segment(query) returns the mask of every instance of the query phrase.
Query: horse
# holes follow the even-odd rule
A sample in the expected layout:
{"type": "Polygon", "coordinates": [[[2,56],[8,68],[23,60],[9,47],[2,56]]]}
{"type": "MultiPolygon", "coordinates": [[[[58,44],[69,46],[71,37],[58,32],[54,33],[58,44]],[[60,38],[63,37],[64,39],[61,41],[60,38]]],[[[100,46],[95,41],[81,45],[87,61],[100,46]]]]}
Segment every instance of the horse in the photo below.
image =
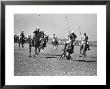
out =
{"type": "Polygon", "coordinates": [[[54,48],[58,47],[58,40],[56,39],[53,41],[52,42],[53,47],[56,47],[54,48]]]}
{"type": "Polygon", "coordinates": [[[19,35],[18,39],[19,48],[21,43],[22,49],[24,47],[25,39],[24,37],[20,36],[19,35]]]}
{"type": "Polygon", "coordinates": [[[46,44],[48,41],[48,36],[43,37],[42,35],[43,34],[39,32],[40,33],[36,36],[33,36],[32,42],[32,46],[35,47],[35,55],[33,56],[37,56],[39,53],[42,48],[42,52],[43,50],[46,46],[46,44]]]}
{"type": "Polygon", "coordinates": [[[82,43],[84,44],[80,45],[80,55],[82,56],[79,56],[85,58],[86,56],[86,52],[88,48],[88,44],[86,43],[82,43]]]}
{"type": "Polygon", "coordinates": [[[63,53],[60,57],[60,59],[66,58],[68,60],[72,60],[71,56],[70,55],[75,52],[73,51],[74,49],[74,44],[73,43],[69,43],[66,48],[67,49],[63,50],[63,53]]]}
{"type": "Polygon", "coordinates": [[[43,55],[43,51],[46,46],[46,45],[48,41],[48,36],[45,37],[40,40],[40,44],[38,50],[39,48],[39,50],[38,54],[42,49],[42,53],[43,55]]]}
{"type": "Polygon", "coordinates": [[[32,46],[35,47],[35,55],[34,56],[38,55],[38,52],[40,44],[40,37],[33,36],[32,42],[32,46]]]}

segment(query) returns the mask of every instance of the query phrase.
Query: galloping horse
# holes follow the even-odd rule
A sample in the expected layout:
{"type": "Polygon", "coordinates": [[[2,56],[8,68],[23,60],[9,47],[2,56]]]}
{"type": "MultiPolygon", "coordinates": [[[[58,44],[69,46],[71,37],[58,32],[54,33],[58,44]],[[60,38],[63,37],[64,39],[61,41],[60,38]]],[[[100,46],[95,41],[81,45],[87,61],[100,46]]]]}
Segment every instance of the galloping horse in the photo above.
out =
{"type": "Polygon", "coordinates": [[[63,60],[64,57],[68,60],[72,59],[71,58],[70,54],[74,53],[74,46],[75,40],[77,36],[75,35],[73,31],[71,31],[73,32],[68,35],[69,39],[70,40],[66,42],[65,45],[64,50],[63,48],[63,53],[60,58],[62,58],[63,60]]]}
{"type": "Polygon", "coordinates": [[[32,39],[33,47],[35,47],[35,55],[33,56],[35,56],[39,53],[37,51],[39,50],[40,42],[40,34],[41,36],[40,32],[38,36],[33,36],[33,41],[32,39]]]}
{"type": "Polygon", "coordinates": [[[48,41],[48,36],[45,37],[40,40],[39,50],[38,54],[40,51],[41,49],[42,51],[42,55],[43,53],[43,51],[46,46],[46,45],[48,41]]]}
{"type": "Polygon", "coordinates": [[[73,51],[74,49],[74,44],[73,43],[69,43],[66,48],[67,49],[63,50],[63,53],[60,57],[60,59],[67,58],[65,59],[70,60],[71,59],[72,60],[70,55],[75,52],[73,51]]]}
{"type": "Polygon", "coordinates": [[[39,31],[37,34],[38,35],[33,36],[32,45],[34,48],[35,46],[35,55],[34,56],[38,55],[41,49],[42,49],[43,52],[43,50],[46,46],[46,44],[48,40],[48,36],[44,37],[44,34],[41,34],[43,33],[39,31]]]}

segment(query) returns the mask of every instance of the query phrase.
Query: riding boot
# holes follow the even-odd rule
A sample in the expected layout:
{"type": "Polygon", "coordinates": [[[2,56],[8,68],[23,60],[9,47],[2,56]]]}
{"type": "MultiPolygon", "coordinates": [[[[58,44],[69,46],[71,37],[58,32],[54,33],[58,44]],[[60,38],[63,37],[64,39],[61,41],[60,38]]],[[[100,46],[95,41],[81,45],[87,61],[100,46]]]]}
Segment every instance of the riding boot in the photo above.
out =
{"type": "Polygon", "coordinates": [[[19,48],[20,46],[20,41],[19,43],[19,48]]]}
{"type": "Polygon", "coordinates": [[[37,55],[37,48],[35,46],[35,55],[37,55]]]}

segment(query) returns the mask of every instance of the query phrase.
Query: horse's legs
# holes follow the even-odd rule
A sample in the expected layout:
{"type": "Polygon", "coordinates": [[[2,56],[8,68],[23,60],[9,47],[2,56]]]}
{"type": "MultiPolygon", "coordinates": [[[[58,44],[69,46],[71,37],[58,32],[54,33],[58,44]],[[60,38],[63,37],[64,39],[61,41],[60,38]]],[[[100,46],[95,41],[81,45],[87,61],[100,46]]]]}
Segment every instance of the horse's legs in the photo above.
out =
{"type": "MultiPolygon", "coordinates": [[[[22,46],[22,42],[20,42],[21,46],[22,46]]],[[[24,47],[22,47],[22,48],[23,48],[24,47]]]]}
{"type": "Polygon", "coordinates": [[[37,55],[37,48],[35,44],[35,52],[34,57],[38,56],[37,55]]]}
{"type": "Polygon", "coordinates": [[[83,54],[84,59],[86,55],[86,51],[84,49],[83,54]]]}
{"type": "Polygon", "coordinates": [[[80,45],[80,55],[82,53],[83,45],[80,45]]]}
{"type": "Polygon", "coordinates": [[[68,60],[72,60],[69,52],[68,56],[68,60]]]}
{"type": "Polygon", "coordinates": [[[37,55],[37,47],[35,45],[35,55],[37,55]]]}
{"type": "Polygon", "coordinates": [[[85,43],[83,50],[83,57],[87,56],[86,55],[87,47],[86,49],[86,45],[85,43]]]}
{"type": "Polygon", "coordinates": [[[18,43],[20,48],[20,41],[18,43]]]}
{"type": "Polygon", "coordinates": [[[41,53],[44,54],[43,51],[44,47],[43,46],[41,53]]]}
{"type": "Polygon", "coordinates": [[[58,49],[57,48],[55,43],[54,49],[58,49]]]}
{"type": "Polygon", "coordinates": [[[23,47],[23,42],[22,44],[22,49],[23,47]]]}
{"type": "Polygon", "coordinates": [[[22,49],[24,46],[24,42],[22,42],[22,49]]]}
{"type": "Polygon", "coordinates": [[[65,50],[62,55],[59,57],[63,59],[65,56],[65,50]]]}
{"type": "Polygon", "coordinates": [[[38,47],[38,53],[36,54],[39,54],[41,47],[38,47]]]}
{"type": "Polygon", "coordinates": [[[23,41],[21,41],[21,45],[23,49],[23,41]]]}
{"type": "Polygon", "coordinates": [[[89,44],[87,44],[87,49],[90,50],[91,50],[89,46],[89,44]]]}
{"type": "Polygon", "coordinates": [[[54,44],[53,48],[54,46],[54,49],[56,49],[56,45],[54,44]]]}
{"type": "Polygon", "coordinates": [[[64,52],[66,49],[67,44],[66,42],[63,50],[64,52]]]}

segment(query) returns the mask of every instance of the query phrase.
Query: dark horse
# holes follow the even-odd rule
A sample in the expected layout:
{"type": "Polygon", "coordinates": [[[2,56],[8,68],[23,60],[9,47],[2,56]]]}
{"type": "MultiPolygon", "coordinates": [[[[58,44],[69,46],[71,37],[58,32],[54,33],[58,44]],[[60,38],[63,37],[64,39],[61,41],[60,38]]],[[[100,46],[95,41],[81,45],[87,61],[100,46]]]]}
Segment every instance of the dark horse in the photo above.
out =
{"type": "Polygon", "coordinates": [[[85,43],[81,45],[80,48],[80,53],[81,55],[80,58],[81,56],[84,57],[86,56],[86,52],[88,48],[88,44],[86,43],[85,43]]]}
{"type": "Polygon", "coordinates": [[[56,38],[55,41],[52,41],[53,48],[54,46],[55,48],[58,47],[58,40],[56,38]]]}
{"type": "Polygon", "coordinates": [[[42,49],[42,53],[43,51],[43,50],[46,46],[47,41],[48,43],[48,36],[45,37],[40,39],[41,35],[40,33],[39,37],[33,37],[32,42],[32,46],[35,47],[35,55],[34,56],[38,55],[41,49],[42,49]]]}
{"type": "Polygon", "coordinates": [[[25,39],[23,36],[19,36],[18,38],[19,48],[21,43],[22,49],[24,47],[25,39]]]}
{"type": "Polygon", "coordinates": [[[35,56],[39,53],[37,51],[39,50],[40,42],[40,35],[36,37],[35,35],[32,40],[33,45],[31,46],[35,47],[35,55],[33,56],[35,56]]]}
{"type": "Polygon", "coordinates": [[[67,58],[65,59],[70,60],[71,59],[72,60],[70,55],[75,52],[72,50],[74,50],[74,46],[73,43],[69,43],[66,48],[67,49],[63,50],[63,53],[60,57],[60,59],[67,58]]]}
{"type": "Polygon", "coordinates": [[[42,49],[42,53],[43,55],[43,51],[46,46],[46,45],[48,41],[48,36],[45,37],[40,40],[40,43],[38,49],[39,49],[38,54],[42,49]]]}

